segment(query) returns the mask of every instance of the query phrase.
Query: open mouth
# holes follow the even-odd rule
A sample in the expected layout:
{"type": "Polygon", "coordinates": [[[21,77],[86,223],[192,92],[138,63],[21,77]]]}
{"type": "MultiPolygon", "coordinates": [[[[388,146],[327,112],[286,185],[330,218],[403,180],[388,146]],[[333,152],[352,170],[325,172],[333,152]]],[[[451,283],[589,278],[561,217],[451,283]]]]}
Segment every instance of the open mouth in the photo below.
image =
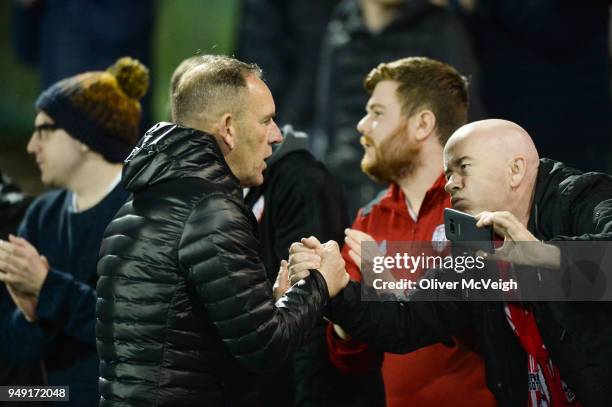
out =
{"type": "Polygon", "coordinates": [[[373,147],[374,145],[374,144],[370,138],[366,136],[362,136],[360,139],[360,144],[365,148],[373,147]]]}

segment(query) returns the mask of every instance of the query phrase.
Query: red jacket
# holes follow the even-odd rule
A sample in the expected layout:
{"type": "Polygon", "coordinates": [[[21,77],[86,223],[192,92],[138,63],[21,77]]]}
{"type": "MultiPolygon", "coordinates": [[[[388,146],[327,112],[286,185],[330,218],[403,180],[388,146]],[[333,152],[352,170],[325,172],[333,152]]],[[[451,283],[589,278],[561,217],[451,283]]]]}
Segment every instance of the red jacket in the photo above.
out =
{"type": "MultiPolygon", "coordinates": [[[[460,340],[455,338],[457,346],[450,348],[440,344],[432,345],[404,355],[385,353],[382,368],[388,407],[419,406],[452,406],[487,407],[496,405],[495,399],[486,386],[483,358],[471,350],[460,340]]],[[[435,241],[444,239],[444,220],[443,209],[451,206],[449,196],[444,190],[445,178],[441,174],[426,194],[416,221],[409,214],[403,192],[397,185],[393,184],[372,202],[360,210],[352,227],[370,234],[377,241],[435,241]]],[[[345,341],[337,339],[329,325],[328,336],[330,359],[342,371],[347,374],[362,372],[376,368],[380,360],[380,354],[364,344],[351,339],[345,341]]],[[[349,247],[345,245],[342,251],[347,270],[353,280],[361,281],[361,274],[357,266],[348,255],[349,247]]]]}

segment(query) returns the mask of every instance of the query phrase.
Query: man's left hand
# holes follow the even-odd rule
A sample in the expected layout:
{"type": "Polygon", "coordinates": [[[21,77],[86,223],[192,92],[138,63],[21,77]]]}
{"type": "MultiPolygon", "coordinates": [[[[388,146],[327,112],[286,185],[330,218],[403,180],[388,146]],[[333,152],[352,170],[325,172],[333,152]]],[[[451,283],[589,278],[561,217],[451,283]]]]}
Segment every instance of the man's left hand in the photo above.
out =
{"type": "Polygon", "coordinates": [[[495,234],[504,238],[504,242],[503,246],[495,250],[494,254],[478,253],[489,260],[496,260],[507,261],[519,265],[523,265],[556,269],[560,269],[560,251],[556,246],[550,245],[539,241],[512,213],[505,211],[499,211],[497,212],[482,212],[475,216],[477,220],[477,227],[493,226],[495,234]]]}
{"type": "Polygon", "coordinates": [[[16,290],[20,292],[38,297],[49,270],[49,265],[45,258],[39,254],[35,247],[30,244],[27,240],[10,235],[9,242],[4,241],[0,241],[0,281],[10,285],[16,290]]]}
{"type": "Polygon", "coordinates": [[[367,245],[366,250],[371,249],[367,252],[362,254],[362,243],[368,242],[372,242],[376,243],[375,239],[370,235],[362,231],[355,229],[345,229],[345,241],[349,248],[349,256],[361,272],[362,258],[368,259],[372,259],[377,256],[383,256],[386,254],[376,250],[377,246],[373,245],[367,245]]]}

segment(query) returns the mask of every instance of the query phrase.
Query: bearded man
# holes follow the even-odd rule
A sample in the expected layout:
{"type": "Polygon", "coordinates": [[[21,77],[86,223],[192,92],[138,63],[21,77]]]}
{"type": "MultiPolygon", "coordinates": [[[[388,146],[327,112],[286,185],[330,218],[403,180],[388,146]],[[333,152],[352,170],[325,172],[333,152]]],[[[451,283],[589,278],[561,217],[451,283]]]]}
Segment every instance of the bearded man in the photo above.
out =
{"type": "MultiPolygon", "coordinates": [[[[369,73],[364,82],[365,88],[371,95],[366,107],[366,114],[357,125],[365,151],[361,164],[363,172],[377,181],[389,185],[372,202],[360,209],[351,229],[347,231],[347,242],[342,251],[347,270],[353,280],[362,280],[358,262],[348,246],[367,240],[374,240],[381,244],[387,241],[436,241],[444,239],[444,208],[450,207],[449,197],[443,188],[446,182],[442,162],[443,146],[454,131],[466,123],[468,107],[467,81],[451,66],[428,58],[410,57],[379,65],[369,73]]],[[[495,401],[485,384],[483,359],[458,339],[456,347],[450,348],[440,344],[435,344],[405,355],[385,353],[382,368],[387,406],[494,406],[495,401]]],[[[383,354],[349,337],[337,324],[328,330],[328,340],[331,360],[339,369],[348,374],[364,373],[379,368],[383,354]]]]}

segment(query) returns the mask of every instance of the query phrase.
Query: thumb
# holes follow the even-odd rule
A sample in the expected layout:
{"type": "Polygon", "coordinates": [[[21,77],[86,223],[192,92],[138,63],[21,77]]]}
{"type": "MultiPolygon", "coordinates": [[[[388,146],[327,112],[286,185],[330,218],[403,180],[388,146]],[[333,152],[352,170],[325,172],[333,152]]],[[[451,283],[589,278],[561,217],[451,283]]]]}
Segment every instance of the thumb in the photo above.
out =
{"type": "Polygon", "coordinates": [[[275,282],[273,286],[273,294],[276,301],[289,289],[291,285],[289,280],[288,271],[288,263],[286,260],[282,260],[280,264],[279,271],[276,278],[275,282]]]}
{"type": "Polygon", "coordinates": [[[279,272],[279,275],[284,275],[286,278],[288,275],[288,264],[287,260],[281,260],[279,272]]]}
{"type": "Polygon", "coordinates": [[[23,243],[24,239],[23,239],[12,234],[8,234],[10,235],[8,237],[10,242],[14,244],[18,244],[23,243]]]}
{"type": "Polygon", "coordinates": [[[310,237],[301,239],[301,243],[305,246],[312,249],[317,249],[322,247],[322,245],[320,241],[315,237],[314,236],[310,236],[310,237]]]}
{"type": "Polygon", "coordinates": [[[43,261],[47,268],[50,268],[50,266],[47,258],[45,257],[47,256],[41,255],[40,257],[42,261],[43,261]]]}
{"type": "Polygon", "coordinates": [[[277,286],[283,288],[283,287],[287,287],[291,284],[289,283],[288,268],[288,262],[285,260],[281,260],[281,261],[279,269],[274,286],[277,286]]]}
{"type": "Polygon", "coordinates": [[[33,247],[26,239],[11,234],[10,233],[9,238],[10,243],[14,244],[15,246],[27,249],[33,249],[33,247]]]}

